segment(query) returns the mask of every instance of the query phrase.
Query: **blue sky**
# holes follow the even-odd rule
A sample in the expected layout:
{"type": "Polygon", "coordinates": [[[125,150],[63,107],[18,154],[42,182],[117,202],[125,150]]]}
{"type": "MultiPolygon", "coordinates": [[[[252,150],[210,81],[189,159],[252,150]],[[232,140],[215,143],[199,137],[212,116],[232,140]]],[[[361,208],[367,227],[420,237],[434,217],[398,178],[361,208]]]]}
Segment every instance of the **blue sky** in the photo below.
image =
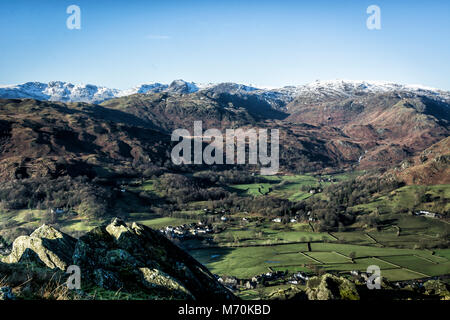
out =
{"type": "Polygon", "coordinates": [[[0,84],[58,80],[80,83],[89,83],[124,89],[141,83],[158,82],[167,83],[177,78],[198,82],[221,82],[228,81],[271,87],[301,84],[317,80],[345,79],[360,80],[384,80],[402,83],[419,84],[450,90],[450,36],[450,1],[381,1],[377,0],[333,1],[318,0],[310,1],[238,1],[232,0],[184,1],[50,0],[1,0],[0,5],[0,84]],[[366,25],[366,8],[373,3],[381,8],[381,30],[367,30],[366,25]],[[74,3],[81,8],[81,30],[68,30],[66,8],[74,3]]]}

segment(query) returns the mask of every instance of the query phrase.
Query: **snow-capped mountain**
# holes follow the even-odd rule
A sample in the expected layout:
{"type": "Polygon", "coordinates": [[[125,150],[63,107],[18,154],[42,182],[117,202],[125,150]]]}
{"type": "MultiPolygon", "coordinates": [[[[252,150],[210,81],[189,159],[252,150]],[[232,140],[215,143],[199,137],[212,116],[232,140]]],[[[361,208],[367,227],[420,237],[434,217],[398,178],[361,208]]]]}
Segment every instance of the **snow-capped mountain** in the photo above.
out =
{"type": "Polygon", "coordinates": [[[168,87],[168,85],[159,83],[154,83],[150,84],[142,84],[133,88],[125,90],[120,91],[118,95],[116,96],[120,97],[127,96],[134,94],[138,94],[157,93],[166,90],[168,87]]]}
{"type": "Polygon", "coordinates": [[[169,84],[154,83],[144,84],[125,90],[121,90],[92,85],[75,85],[67,82],[53,81],[47,84],[38,82],[28,82],[23,84],[0,87],[0,98],[28,98],[53,101],[99,103],[112,98],[128,96],[134,94],[148,94],[162,92],[181,94],[188,94],[198,92],[203,92],[215,95],[226,93],[238,95],[253,95],[265,101],[277,109],[282,108],[295,99],[307,104],[333,99],[339,99],[368,94],[395,92],[405,92],[427,96],[434,99],[450,101],[450,92],[418,85],[405,85],[387,82],[339,80],[325,81],[316,81],[308,84],[296,86],[289,86],[273,89],[258,88],[237,83],[201,84],[180,80],[176,80],[169,84]]]}
{"type": "Polygon", "coordinates": [[[89,85],[76,85],[69,83],[58,81],[52,81],[47,84],[38,82],[28,82],[23,84],[0,87],[0,98],[30,98],[40,100],[58,101],[67,102],[80,102],[97,103],[116,97],[120,92],[119,90],[106,88],[88,84],[89,85]]]}
{"type": "Polygon", "coordinates": [[[188,82],[181,80],[176,80],[169,84],[154,83],[148,84],[142,84],[133,88],[124,90],[113,89],[89,84],[85,85],[73,85],[75,84],[59,81],[53,81],[48,83],[34,82],[29,82],[17,85],[0,86],[0,98],[8,98],[12,99],[19,98],[28,98],[42,100],[68,102],[76,102],[99,103],[114,98],[127,96],[138,93],[145,94],[164,92],[184,94],[193,93],[209,87],[211,85],[198,85],[192,82],[188,82]]]}
{"type": "Polygon", "coordinates": [[[420,85],[405,85],[391,82],[369,81],[339,80],[331,80],[327,81],[317,81],[303,85],[295,86],[288,86],[277,89],[262,89],[253,93],[259,94],[268,102],[273,106],[284,108],[295,99],[297,103],[307,105],[327,101],[348,98],[373,94],[389,93],[394,92],[400,94],[405,93],[413,95],[418,95],[425,96],[432,99],[446,102],[450,102],[450,92],[420,85]]]}
{"type": "Polygon", "coordinates": [[[296,98],[308,104],[325,100],[348,98],[362,95],[382,93],[397,92],[399,93],[404,92],[418,95],[422,95],[441,100],[448,100],[450,97],[450,92],[424,86],[420,85],[405,85],[391,82],[369,81],[339,80],[333,80],[329,81],[317,81],[304,85],[271,90],[278,93],[283,90],[285,95],[296,98]]]}

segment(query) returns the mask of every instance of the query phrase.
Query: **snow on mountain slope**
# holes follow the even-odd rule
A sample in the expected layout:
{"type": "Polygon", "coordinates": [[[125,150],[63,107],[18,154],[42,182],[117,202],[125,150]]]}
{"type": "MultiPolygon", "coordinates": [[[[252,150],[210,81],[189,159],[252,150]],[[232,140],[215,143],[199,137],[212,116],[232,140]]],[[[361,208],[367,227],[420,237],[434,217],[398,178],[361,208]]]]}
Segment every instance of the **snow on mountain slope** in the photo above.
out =
{"type": "Polygon", "coordinates": [[[360,95],[391,92],[407,92],[420,95],[424,95],[434,99],[450,101],[450,92],[418,85],[405,85],[387,82],[342,80],[318,81],[303,85],[286,87],[274,89],[264,89],[235,83],[201,84],[180,80],[176,80],[169,84],[154,83],[148,84],[143,84],[127,90],[121,90],[92,85],[79,85],[58,81],[52,81],[47,84],[38,82],[28,82],[23,84],[0,87],[0,98],[30,98],[42,100],[69,102],[79,102],[98,103],[112,98],[126,96],[138,93],[145,94],[164,92],[180,94],[188,94],[198,92],[209,92],[215,94],[226,93],[244,95],[255,95],[267,102],[275,108],[281,109],[295,99],[300,103],[309,104],[326,100],[347,98],[360,95]]]}
{"type": "Polygon", "coordinates": [[[142,84],[133,88],[120,91],[118,95],[116,96],[121,97],[139,93],[140,94],[153,93],[157,93],[162,91],[168,88],[168,85],[159,83],[154,83],[150,84],[142,84]]]}
{"type": "Polygon", "coordinates": [[[407,92],[431,96],[440,96],[449,97],[449,93],[436,89],[419,85],[404,85],[390,82],[368,81],[336,80],[329,81],[318,81],[295,87],[285,88],[292,93],[290,94],[296,97],[313,98],[319,101],[323,99],[338,98],[346,98],[365,94],[369,94],[393,92],[407,92]]]}
{"type": "Polygon", "coordinates": [[[97,103],[116,97],[120,92],[119,90],[100,87],[93,85],[72,85],[74,84],[58,81],[52,81],[47,84],[38,82],[28,82],[23,84],[0,87],[0,98],[30,98],[40,100],[58,101],[67,102],[78,102],[97,103]]]}
{"type": "Polygon", "coordinates": [[[432,99],[445,102],[450,104],[450,92],[424,86],[420,85],[406,85],[389,82],[371,81],[334,80],[328,81],[317,81],[303,85],[295,86],[288,86],[278,89],[264,89],[260,91],[261,95],[270,102],[278,101],[277,104],[288,111],[289,103],[295,100],[297,105],[308,105],[318,103],[325,101],[329,101],[373,94],[387,93],[394,92],[399,94],[406,93],[425,96],[432,99]]]}
{"type": "Polygon", "coordinates": [[[92,85],[75,85],[70,83],[58,81],[52,81],[47,84],[39,82],[29,82],[17,85],[0,86],[0,98],[8,98],[12,99],[19,98],[29,98],[41,100],[68,102],[76,102],[99,103],[109,99],[126,96],[139,93],[144,94],[156,93],[164,91],[171,93],[176,93],[185,94],[197,92],[200,88],[205,89],[210,85],[198,85],[192,82],[188,82],[181,80],[175,80],[170,85],[158,83],[142,84],[133,88],[124,90],[112,89],[104,87],[92,85]]]}

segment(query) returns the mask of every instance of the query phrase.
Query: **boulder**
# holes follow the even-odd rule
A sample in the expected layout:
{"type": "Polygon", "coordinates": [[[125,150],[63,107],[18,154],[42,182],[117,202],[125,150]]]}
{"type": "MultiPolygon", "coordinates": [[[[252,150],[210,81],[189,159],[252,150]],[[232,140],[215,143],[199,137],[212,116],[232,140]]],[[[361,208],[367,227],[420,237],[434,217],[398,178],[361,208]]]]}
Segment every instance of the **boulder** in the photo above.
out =
{"type": "Polygon", "coordinates": [[[309,300],[359,300],[359,295],[357,290],[355,284],[348,280],[342,277],[338,277],[330,274],[325,274],[321,277],[313,277],[308,280],[306,288],[306,293],[309,300]]]}

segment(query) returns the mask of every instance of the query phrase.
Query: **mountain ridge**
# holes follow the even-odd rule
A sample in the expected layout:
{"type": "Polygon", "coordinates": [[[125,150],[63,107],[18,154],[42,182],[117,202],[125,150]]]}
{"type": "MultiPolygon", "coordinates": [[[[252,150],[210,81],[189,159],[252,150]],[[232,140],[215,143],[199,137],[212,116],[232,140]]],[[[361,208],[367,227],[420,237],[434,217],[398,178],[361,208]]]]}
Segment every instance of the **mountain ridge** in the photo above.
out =
{"type": "MultiPolygon", "coordinates": [[[[370,169],[396,165],[408,158],[413,157],[449,135],[450,119],[450,100],[447,92],[434,91],[421,87],[336,81],[289,88],[284,92],[259,89],[233,83],[199,86],[178,79],[169,85],[157,84],[136,88],[140,93],[111,98],[99,103],[43,101],[38,99],[0,99],[0,178],[57,175],[64,163],[64,172],[76,175],[80,174],[79,168],[84,168],[88,177],[99,168],[122,172],[128,168],[147,167],[148,162],[162,166],[170,157],[170,133],[177,128],[190,128],[196,120],[202,119],[204,128],[238,128],[259,127],[280,129],[280,164],[283,169],[294,172],[310,172],[326,168],[343,169],[354,167],[361,169],[370,169]],[[89,165],[79,166],[80,161],[89,165]],[[293,97],[294,91],[301,95],[293,97]]],[[[65,84],[52,83],[59,88],[65,84]]]]}
{"type": "Polygon", "coordinates": [[[181,80],[174,80],[170,84],[156,83],[144,83],[128,89],[122,90],[90,84],[76,84],[60,81],[52,81],[48,83],[36,82],[28,82],[21,84],[0,86],[0,98],[14,99],[19,98],[29,98],[41,100],[68,102],[100,103],[110,99],[137,94],[147,94],[163,92],[179,94],[189,94],[201,91],[216,93],[223,93],[257,95],[282,108],[296,98],[303,99],[303,104],[310,104],[332,99],[340,99],[369,94],[392,92],[406,92],[424,95],[441,100],[450,101],[450,95],[449,91],[418,85],[405,85],[391,82],[344,80],[333,80],[317,81],[301,85],[291,86],[286,86],[279,88],[260,88],[248,85],[230,82],[213,83],[203,84],[181,80]]]}

